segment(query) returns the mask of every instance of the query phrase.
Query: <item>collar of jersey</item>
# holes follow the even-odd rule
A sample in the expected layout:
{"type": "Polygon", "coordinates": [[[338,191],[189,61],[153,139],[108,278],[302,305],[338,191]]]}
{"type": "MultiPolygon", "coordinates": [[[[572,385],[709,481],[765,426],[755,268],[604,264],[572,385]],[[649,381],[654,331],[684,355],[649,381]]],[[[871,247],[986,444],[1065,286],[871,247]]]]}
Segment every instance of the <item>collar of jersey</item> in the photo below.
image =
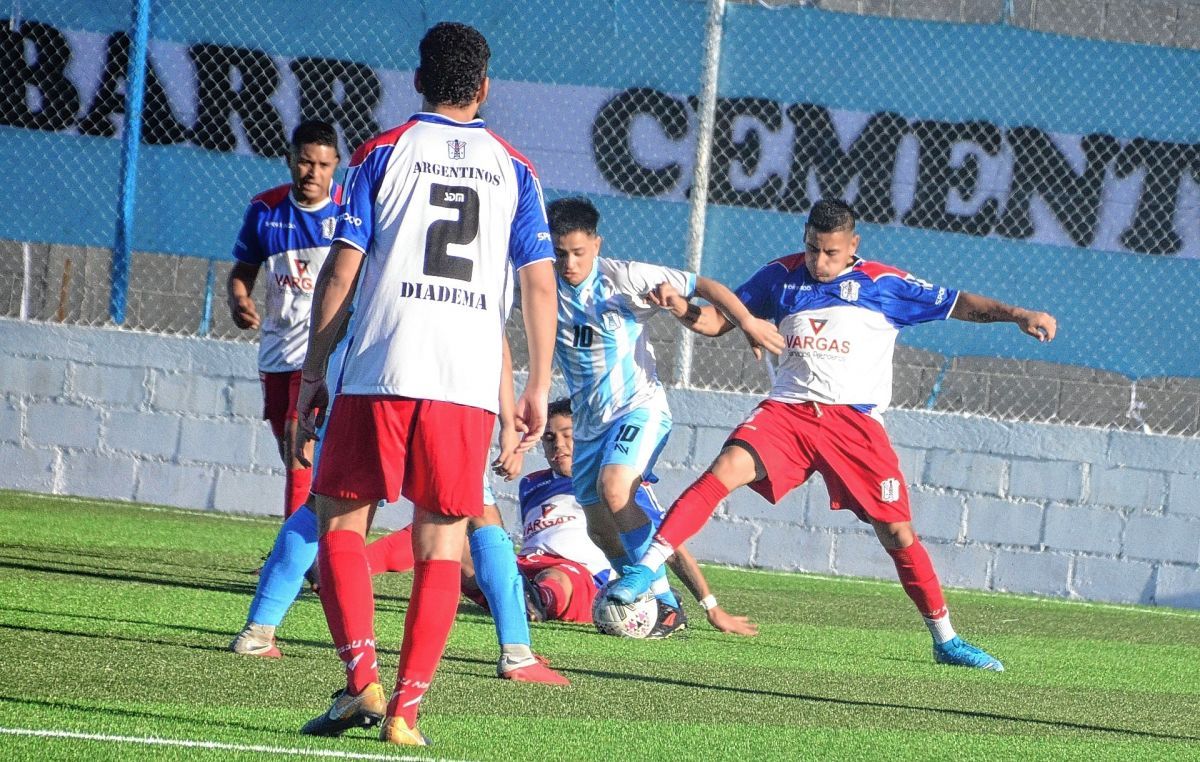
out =
{"type": "Polygon", "coordinates": [[[482,128],[486,127],[485,122],[481,119],[477,118],[467,122],[460,122],[442,115],[430,112],[418,112],[411,117],[411,119],[424,122],[452,126],[475,128],[482,128]]]}
{"type": "MultiPolygon", "coordinates": [[[[303,205],[296,200],[290,188],[287,197],[290,203],[296,208],[304,212],[311,213],[319,211],[332,203],[332,196],[326,196],[324,200],[314,205],[303,205]]],[[[331,185],[331,194],[333,189],[331,185]]]]}

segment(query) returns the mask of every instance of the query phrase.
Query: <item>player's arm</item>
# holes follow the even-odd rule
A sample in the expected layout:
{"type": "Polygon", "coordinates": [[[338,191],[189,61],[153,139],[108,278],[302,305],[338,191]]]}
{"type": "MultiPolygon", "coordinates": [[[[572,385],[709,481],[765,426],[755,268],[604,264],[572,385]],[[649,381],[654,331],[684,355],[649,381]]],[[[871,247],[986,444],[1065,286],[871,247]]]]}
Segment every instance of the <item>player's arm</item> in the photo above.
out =
{"type": "Polygon", "coordinates": [[[529,356],[529,370],[525,387],[516,404],[514,415],[516,429],[523,435],[517,451],[523,454],[539,442],[546,423],[552,361],[557,323],[557,287],[551,259],[541,259],[519,269],[522,311],[529,356]]]}
{"type": "Polygon", "coordinates": [[[722,632],[745,636],[757,636],[759,627],[746,616],[731,615],[720,607],[695,559],[685,547],[681,546],[675,549],[675,553],[667,560],[668,564],[705,610],[708,621],[714,628],[722,632]]]}
{"type": "Polygon", "coordinates": [[[260,269],[259,265],[236,261],[230,271],[226,285],[228,307],[234,324],[241,329],[257,329],[261,322],[253,299],[251,295],[260,269]]]}
{"type": "Polygon", "coordinates": [[[314,438],[328,403],[328,392],[325,382],[325,375],[328,359],[342,331],[351,303],[358,274],[365,254],[355,247],[342,241],[335,241],[317,279],[314,289],[308,346],[301,376],[301,384],[297,404],[299,427],[296,443],[297,456],[306,467],[310,465],[303,457],[302,449],[307,441],[314,438]]]}
{"type": "Polygon", "coordinates": [[[785,347],[785,341],[773,323],[753,316],[738,297],[719,281],[697,275],[695,294],[711,303],[705,306],[693,304],[668,283],[660,283],[646,296],[649,301],[666,310],[692,331],[701,335],[713,337],[723,335],[736,327],[744,332],[756,356],[760,358],[763,347],[773,354],[780,355],[785,347]]]}
{"type": "Polygon", "coordinates": [[[961,291],[949,316],[959,320],[978,323],[1009,322],[1014,323],[1025,333],[1043,342],[1051,341],[1055,335],[1057,327],[1056,319],[1049,313],[1031,310],[1006,304],[995,299],[977,294],[961,291]]]}
{"type": "Polygon", "coordinates": [[[494,472],[509,482],[520,473],[523,460],[523,453],[518,453],[517,449],[522,440],[521,434],[516,430],[515,413],[515,387],[512,369],[511,350],[506,336],[502,335],[502,370],[500,387],[499,416],[500,429],[498,443],[500,450],[499,457],[491,464],[494,472]]]}

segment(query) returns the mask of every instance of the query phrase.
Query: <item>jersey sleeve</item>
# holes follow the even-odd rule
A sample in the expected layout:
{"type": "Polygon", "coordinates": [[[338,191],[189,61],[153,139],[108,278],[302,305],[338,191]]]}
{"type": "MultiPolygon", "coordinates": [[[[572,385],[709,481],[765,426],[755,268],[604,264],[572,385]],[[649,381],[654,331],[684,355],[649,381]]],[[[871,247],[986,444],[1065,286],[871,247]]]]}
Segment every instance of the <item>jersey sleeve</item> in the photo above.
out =
{"type": "Polygon", "coordinates": [[[374,221],[374,207],[379,186],[392,151],[392,146],[367,143],[359,149],[352,158],[345,180],[343,191],[343,204],[337,219],[333,240],[345,242],[364,252],[368,251],[373,239],[374,221]]]}
{"type": "Polygon", "coordinates": [[[743,302],[751,314],[758,318],[777,322],[777,301],[774,297],[777,279],[783,272],[775,262],[761,268],[749,279],[734,290],[735,295],[743,302]]]}
{"type": "Polygon", "coordinates": [[[236,260],[250,265],[262,265],[267,259],[261,243],[258,226],[261,212],[263,208],[258,202],[251,202],[244,216],[244,220],[234,246],[233,255],[236,260]]]}
{"type": "Polygon", "coordinates": [[[523,514],[531,492],[533,487],[532,475],[522,477],[519,483],[518,489],[519,511],[523,514]]]}
{"type": "Polygon", "coordinates": [[[696,274],[668,267],[639,262],[628,262],[620,279],[616,281],[616,285],[629,296],[640,299],[659,285],[665,282],[669,284],[685,298],[689,298],[694,295],[696,286],[696,274]]]}
{"type": "Polygon", "coordinates": [[[509,259],[516,270],[538,261],[554,258],[540,183],[530,167],[514,159],[518,180],[518,191],[517,208],[512,222],[509,247],[509,259]]]}
{"type": "Polygon", "coordinates": [[[883,313],[896,326],[909,326],[948,318],[958,296],[958,291],[928,283],[906,273],[903,277],[897,276],[885,276],[876,281],[880,303],[883,313]]]}

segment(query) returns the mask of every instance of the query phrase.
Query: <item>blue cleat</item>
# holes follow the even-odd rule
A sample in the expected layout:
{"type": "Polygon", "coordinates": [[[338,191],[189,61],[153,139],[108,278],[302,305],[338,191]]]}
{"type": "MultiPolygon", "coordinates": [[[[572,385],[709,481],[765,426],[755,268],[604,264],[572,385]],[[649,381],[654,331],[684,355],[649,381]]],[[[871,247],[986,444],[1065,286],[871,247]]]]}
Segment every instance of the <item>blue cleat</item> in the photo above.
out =
{"type": "Polygon", "coordinates": [[[933,650],[934,659],[939,664],[953,665],[995,671],[1004,671],[1004,667],[1000,661],[983,650],[967,642],[956,636],[952,639],[944,643],[934,645],[933,650]]]}
{"type": "Polygon", "coordinates": [[[637,564],[630,566],[625,566],[621,571],[622,576],[617,580],[608,584],[607,597],[611,600],[627,605],[631,604],[640,597],[648,592],[655,578],[655,571],[642,564],[637,564]]]}

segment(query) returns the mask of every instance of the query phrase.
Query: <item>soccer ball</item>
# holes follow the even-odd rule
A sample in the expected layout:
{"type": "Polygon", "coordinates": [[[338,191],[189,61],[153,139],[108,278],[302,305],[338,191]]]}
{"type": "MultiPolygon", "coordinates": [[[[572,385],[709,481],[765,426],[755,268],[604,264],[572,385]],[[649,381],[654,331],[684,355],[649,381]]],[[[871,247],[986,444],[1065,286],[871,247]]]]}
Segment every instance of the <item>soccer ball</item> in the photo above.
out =
{"type": "Polygon", "coordinates": [[[607,592],[611,581],[603,586],[596,594],[592,608],[593,621],[598,631],[604,634],[637,639],[643,639],[651,632],[657,623],[658,612],[657,599],[648,592],[630,604],[624,604],[608,599],[607,592]]]}

